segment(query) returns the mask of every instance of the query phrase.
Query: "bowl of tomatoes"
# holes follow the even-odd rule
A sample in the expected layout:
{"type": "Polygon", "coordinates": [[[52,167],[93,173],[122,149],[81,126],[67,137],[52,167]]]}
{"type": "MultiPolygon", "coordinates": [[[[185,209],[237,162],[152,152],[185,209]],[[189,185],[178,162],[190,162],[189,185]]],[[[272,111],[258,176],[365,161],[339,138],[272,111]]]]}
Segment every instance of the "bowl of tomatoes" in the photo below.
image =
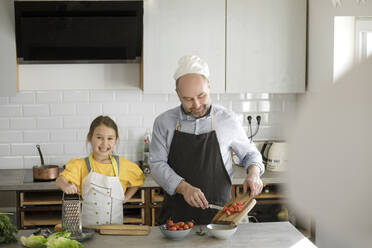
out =
{"type": "Polygon", "coordinates": [[[195,224],[191,221],[183,222],[184,221],[174,222],[170,219],[167,223],[159,226],[161,231],[165,237],[166,237],[173,240],[181,240],[185,238],[190,232],[194,225],[195,224]]]}

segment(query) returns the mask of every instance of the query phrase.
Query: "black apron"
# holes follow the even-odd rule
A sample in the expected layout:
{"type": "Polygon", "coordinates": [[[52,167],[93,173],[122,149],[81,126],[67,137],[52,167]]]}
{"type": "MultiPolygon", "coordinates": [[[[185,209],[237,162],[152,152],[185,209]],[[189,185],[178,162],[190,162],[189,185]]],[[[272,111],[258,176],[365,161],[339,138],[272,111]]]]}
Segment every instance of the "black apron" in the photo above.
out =
{"type": "MultiPolygon", "coordinates": [[[[175,172],[182,177],[191,185],[200,189],[204,194],[209,203],[222,206],[231,199],[231,180],[224,165],[220,151],[220,148],[214,127],[214,119],[213,110],[211,110],[212,124],[212,132],[196,135],[179,131],[179,121],[177,124],[172,141],[168,157],[168,163],[175,172]]],[[[177,193],[171,196],[166,193],[163,205],[158,220],[158,224],[164,224],[170,217],[174,222],[183,221],[187,221],[194,220],[196,224],[209,224],[217,212],[215,209],[209,209],[204,210],[200,208],[192,207],[185,201],[183,195],[177,193]]]]}

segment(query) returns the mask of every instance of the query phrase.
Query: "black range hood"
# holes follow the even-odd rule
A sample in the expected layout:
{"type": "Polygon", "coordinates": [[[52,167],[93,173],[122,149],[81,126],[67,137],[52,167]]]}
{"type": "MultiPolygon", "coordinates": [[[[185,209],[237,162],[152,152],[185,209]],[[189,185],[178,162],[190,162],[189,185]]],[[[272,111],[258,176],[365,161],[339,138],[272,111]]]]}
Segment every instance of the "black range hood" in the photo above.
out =
{"type": "Polygon", "coordinates": [[[63,63],[115,61],[119,62],[138,59],[141,55],[142,50],[143,18],[143,1],[15,1],[16,44],[18,62],[23,63],[63,63]]]}

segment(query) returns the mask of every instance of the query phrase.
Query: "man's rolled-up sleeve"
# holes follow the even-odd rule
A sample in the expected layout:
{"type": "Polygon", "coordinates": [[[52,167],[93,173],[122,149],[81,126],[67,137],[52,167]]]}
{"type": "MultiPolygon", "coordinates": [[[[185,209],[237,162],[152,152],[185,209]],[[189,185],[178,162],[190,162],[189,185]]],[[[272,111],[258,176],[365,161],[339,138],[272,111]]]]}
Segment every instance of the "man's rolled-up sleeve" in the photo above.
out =
{"type": "Polygon", "coordinates": [[[167,146],[167,132],[166,128],[162,128],[161,122],[158,117],[154,123],[151,143],[150,144],[150,149],[149,164],[151,171],[151,173],[156,182],[170,195],[174,195],[177,186],[183,179],[171,168],[167,162],[168,158],[169,149],[167,146]]]}

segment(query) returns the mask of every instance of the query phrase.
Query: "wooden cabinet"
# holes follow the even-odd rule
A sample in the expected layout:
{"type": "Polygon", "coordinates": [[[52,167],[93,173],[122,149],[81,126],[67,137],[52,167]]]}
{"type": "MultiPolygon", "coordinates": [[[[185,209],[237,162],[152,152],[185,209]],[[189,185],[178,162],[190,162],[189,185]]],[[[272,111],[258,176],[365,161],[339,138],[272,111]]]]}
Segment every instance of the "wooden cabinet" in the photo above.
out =
{"type": "Polygon", "coordinates": [[[14,7],[14,0],[4,0],[0,2],[0,62],[0,96],[13,96],[16,94],[17,76],[16,48],[15,39],[14,7]]]}
{"type": "MultiPolygon", "coordinates": [[[[38,226],[53,226],[62,222],[62,192],[58,190],[44,191],[22,191],[18,192],[18,208],[19,220],[18,227],[23,228],[38,226]]],[[[124,216],[123,221],[124,224],[145,224],[145,189],[140,189],[127,203],[123,205],[124,216]]]]}
{"type": "Polygon", "coordinates": [[[184,55],[189,55],[194,54],[198,55],[207,61],[210,69],[212,88],[212,92],[217,93],[221,93],[225,92],[225,0],[160,0],[154,1],[148,0],[144,0],[144,30],[143,53],[143,90],[147,93],[175,93],[175,82],[173,78],[173,74],[177,67],[178,59],[184,55]]]}
{"type": "Polygon", "coordinates": [[[243,92],[258,93],[297,93],[305,91],[306,51],[306,0],[227,0],[226,53],[226,93],[239,93],[243,92]]]}

